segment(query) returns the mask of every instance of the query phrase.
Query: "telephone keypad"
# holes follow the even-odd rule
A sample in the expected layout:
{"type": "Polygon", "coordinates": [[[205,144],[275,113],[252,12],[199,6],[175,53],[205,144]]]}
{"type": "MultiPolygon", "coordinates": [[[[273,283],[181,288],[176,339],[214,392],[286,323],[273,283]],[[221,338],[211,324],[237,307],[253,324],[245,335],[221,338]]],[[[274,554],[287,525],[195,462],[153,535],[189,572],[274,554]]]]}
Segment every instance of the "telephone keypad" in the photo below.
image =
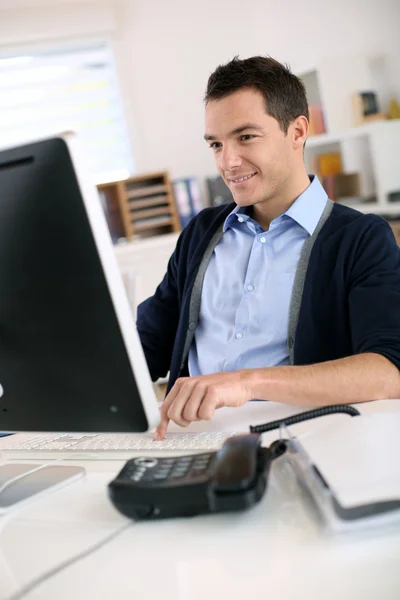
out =
{"type": "Polygon", "coordinates": [[[211,460],[215,455],[215,453],[197,455],[156,459],[142,457],[128,461],[120,476],[122,478],[127,478],[135,482],[158,483],[163,484],[169,479],[174,481],[183,479],[187,477],[192,478],[204,475],[207,470],[210,466],[211,460]]]}

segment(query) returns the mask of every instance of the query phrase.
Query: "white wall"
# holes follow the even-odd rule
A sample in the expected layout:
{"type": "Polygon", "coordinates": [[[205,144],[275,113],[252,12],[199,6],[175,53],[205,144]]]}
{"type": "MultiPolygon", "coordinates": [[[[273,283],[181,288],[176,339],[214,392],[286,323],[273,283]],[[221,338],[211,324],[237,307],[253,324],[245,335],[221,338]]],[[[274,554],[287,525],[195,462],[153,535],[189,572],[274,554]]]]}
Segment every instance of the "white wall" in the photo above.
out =
{"type": "MultiPolygon", "coordinates": [[[[235,54],[245,57],[257,54],[269,54],[282,61],[288,61],[294,70],[303,70],[325,58],[340,55],[367,53],[384,53],[389,55],[392,81],[400,81],[400,47],[399,42],[400,0],[247,0],[201,0],[197,2],[186,0],[126,0],[116,4],[117,34],[115,41],[115,50],[124,84],[125,95],[129,100],[140,145],[139,165],[147,169],[169,168],[174,176],[211,174],[215,171],[211,154],[203,139],[203,111],[202,98],[208,77],[217,65],[232,58],[235,54]]],[[[400,98],[400,85],[396,88],[400,98]]]]}
{"type": "Polygon", "coordinates": [[[28,45],[40,44],[47,41],[59,41],[65,39],[75,39],[90,36],[106,35],[116,27],[114,16],[114,6],[108,2],[103,2],[95,0],[0,0],[0,51],[6,51],[14,46],[18,47],[28,45]]]}
{"type": "Polygon", "coordinates": [[[111,39],[117,64],[127,119],[136,161],[140,170],[169,169],[174,177],[189,175],[203,176],[215,172],[212,156],[203,139],[203,108],[202,99],[208,76],[219,63],[227,61],[237,54],[243,57],[259,54],[270,54],[279,60],[288,62],[295,71],[304,70],[326,58],[356,54],[386,54],[389,59],[389,69],[394,90],[400,100],[400,4],[399,0],[252,0],[116,0],[59,0],[51,3],[47,0],[0,0],[0,43],[4,47],[25,42],[34,43],[71,37],[80,38],[97,35],[111,39]]]}

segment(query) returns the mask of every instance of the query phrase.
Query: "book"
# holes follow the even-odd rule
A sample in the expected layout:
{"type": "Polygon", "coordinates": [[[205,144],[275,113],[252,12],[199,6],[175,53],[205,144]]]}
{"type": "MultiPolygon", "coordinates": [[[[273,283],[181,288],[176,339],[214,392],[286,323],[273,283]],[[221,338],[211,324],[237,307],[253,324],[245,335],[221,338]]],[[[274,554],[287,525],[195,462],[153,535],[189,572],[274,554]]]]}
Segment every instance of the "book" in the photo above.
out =
{"type": "Polygon", "coordinates": [[[202,210],[203,206],[201,194],[200,189],[198,182],[196,178],[189,178],[189,191],[192,207],[194,214],[198,214],[202,210]]]}
{"type": "Polygon", "coordinates": [[[188,188],[186,180],[174,180],[173,183],[174,193],[175,197],[182,228],[186,226],[190,220],[192,216],[192,209],[190,201],[190,197],[188,188]]]}
{"type": "Polygon", "coordinates": [[[193,178],[178,179],[174,180],[173,183],[174,192],[180,220],[183,229],[188,224],[192,217],[196,214],[203,208],[200,189],[196,178],[192,177],[193,178]]]}
{"type": "Polygon", "coordinates": [[[308,108],[309,108],[309,136],[321,134],[326,132],[325,124],[324,119],[322,108],[320,104],[310,104],[308,108]]]}
{"type": "Polygon", "coordinates": [[[339,152],[332,152],[318,155],[318,171],[321,177],[322,178],[338,174],[342,172],[342,165],[341,156],[339,152]]]}

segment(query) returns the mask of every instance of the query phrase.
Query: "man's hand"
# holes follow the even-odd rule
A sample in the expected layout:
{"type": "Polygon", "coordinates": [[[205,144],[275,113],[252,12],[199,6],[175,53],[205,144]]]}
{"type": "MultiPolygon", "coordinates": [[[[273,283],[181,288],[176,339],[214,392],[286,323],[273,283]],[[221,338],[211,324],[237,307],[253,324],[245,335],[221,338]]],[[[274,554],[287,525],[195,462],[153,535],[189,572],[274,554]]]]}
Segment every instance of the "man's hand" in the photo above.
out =
{"type": "Polygon", "coordinates": [[[170,419],[182,426],[186,426],[192,421],[212,418],[216,408],[224,406],[237,407],[252,399],[282,402],[303,406],[328,406],[340,402],[345,404],[391,398],[396,399],[400,398],[400,376],[398,367],[385,357],[375,353],[365,353],[357,355],[313,365],[268,367],[242,370],[230,373],[219,373],[196,377],[178,379],[161,407],[161,420],[156,433],[156,439],[163,440],[170,419]]]}
{"type": "Polygon", "coordinates": [[[252,398],[249,383],[250,369],[226,373],[222,372],[209,375],[183,378],[178,379],[166,398],[161,408],[161,421],[156,431],[155,440],[163,440],[170,420],[183,427],[188,426],[192,421],[203,420],[210,420],[213,416],[216,409],[225,406],[236,407],[244,404],[252,398]]]}

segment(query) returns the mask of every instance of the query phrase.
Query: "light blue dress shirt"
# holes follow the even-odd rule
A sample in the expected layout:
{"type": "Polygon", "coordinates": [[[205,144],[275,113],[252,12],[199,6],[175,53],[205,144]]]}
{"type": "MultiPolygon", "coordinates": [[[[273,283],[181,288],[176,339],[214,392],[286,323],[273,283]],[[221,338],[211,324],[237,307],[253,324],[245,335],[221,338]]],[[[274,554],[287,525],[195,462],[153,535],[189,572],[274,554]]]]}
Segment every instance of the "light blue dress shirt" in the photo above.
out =
{"type": "Polygon", "coordinates": [[[189,352],[189,375],[199,375],[250,368],[285,365],[289,364],[287,337],[290,302],[294,279],[303,244],[308,237],[312,235],[326,205],[327,195],[316,177],[310,176],[310,185],[295,201],[287,211],[272,221],[268,231],[264,231],[261,226],[246,213],[246,209],[237,206],[225,220],[222,237],[213,251],[203,282],[199,320],[192,345],[189,352]]]}

